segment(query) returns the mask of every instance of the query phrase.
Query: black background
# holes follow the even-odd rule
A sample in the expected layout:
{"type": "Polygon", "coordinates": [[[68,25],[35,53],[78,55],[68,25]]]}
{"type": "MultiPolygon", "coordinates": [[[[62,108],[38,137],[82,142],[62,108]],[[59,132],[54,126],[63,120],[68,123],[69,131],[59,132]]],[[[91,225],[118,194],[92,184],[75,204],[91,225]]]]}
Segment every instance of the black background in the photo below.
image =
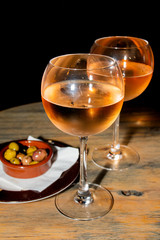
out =
{"type": "Polygon", "coordinates": [[[0,110],[15,106],[42,100],[40,92],[41,81],[44,70],[50,59],[56,56],[71,53],[85,53],[89,52],[94,40],[101,37],[116,35],[133,36],[143,38],[149,41],[153,51],[155,59],[155,65],[154,74],[150,84],[144,93],[136,99],[129,102],[129,104],[141,107],[150,107],[159,111],[159,97],[160,77],[159,79],[160,67],[159,63],[160,61],[160,22],[158,14],[159,4],[153,6],[151,2],[133,2],[129,1],[125,2],[105,1],[61,1],[43,2],[31,3],[22,1],[22,3],[7,3],[1,6],[1,74],[0,82],[1,80],[0,110]]]}

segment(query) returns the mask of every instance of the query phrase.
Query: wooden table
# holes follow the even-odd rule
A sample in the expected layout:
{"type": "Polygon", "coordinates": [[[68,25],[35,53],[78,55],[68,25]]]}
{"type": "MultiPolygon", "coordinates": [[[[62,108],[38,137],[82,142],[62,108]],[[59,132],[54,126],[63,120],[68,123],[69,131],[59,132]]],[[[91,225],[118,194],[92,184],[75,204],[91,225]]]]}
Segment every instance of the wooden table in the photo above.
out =
{"type": "MultiPolygon", "coordinates": [[[[112,141],[112,127],[98,135],[90,137],[88,143],[89,152],[88,157],[88,180],[102,185],[109,189],[113,195],[114,199],[114,205],[112,209],[106,216],[96,220],[84,222],[71,220],[61,215],[57,210],[54,203],[54,197],[45,200],[32,203],[16,204],[0,204],[0,239],[21,239],[25,240],[32,239],[44,240],[53,239],[87,239],[115,239],[125,239],[129,240],[134,239],[143,239],[147,240],[152,239],[160,239],[160,115],[152,110],[146,109],[139,109],[135,110],[126,108],[125,103],[121,114],[120,135],[120,142],[132,146],[139,152],[141,159],[140,163],[136,166],[121,172],[103,170],[94,165],[91,159],[91,154],[95,146],[102,146],[112,141]]],[[[16,139],[23,139],[30,135],[37,137],[42,136],[48,139],[53,139],[67,143],[76,147],[80,145],[78,138],[67,135],[55,128],[48,119],[44,111],[41,103],[34,103],[17,107],[0,112],[0,143],[16,139]]]]}

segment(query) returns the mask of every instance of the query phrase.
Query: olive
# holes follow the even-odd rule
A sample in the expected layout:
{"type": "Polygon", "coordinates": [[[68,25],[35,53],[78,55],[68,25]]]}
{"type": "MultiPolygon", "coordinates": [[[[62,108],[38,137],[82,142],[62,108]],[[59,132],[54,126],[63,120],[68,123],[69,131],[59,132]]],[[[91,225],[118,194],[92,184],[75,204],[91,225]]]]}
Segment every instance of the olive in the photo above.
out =
{"type": "Polygon", "coordinates": [[[9,149],[17,151],[19,151],[19,145],[15,142],[11,142],[9,145],[9,149]]]}
{"type": "Polygon", "coordinates": [[[24,145],[23,146],[20,142],[19,145],[19,149],[20,147],[19,152],[26,154],[26,152],[28,148],[28,146],[24,145]]]}
{"type": "Polygon", "coordinates": [[[20,165],[21,163],[21,161],[17,158],[15,157],[11,159],[10,162],[11,163],[16,165],[20,165]]]}
{"type": "Polygon", "coordinates": [[[33,153],[32,158],[34,161],[40,161],[44,160],[47,156],[47,153],[45,149],[39,149],[37,150],[33,153]]]}
{"type": "Polygon", "coordinates": [[[31,156],[26,155],[26,156],[23,157],[22,160],[21,160],[23,165],[29,165],[32,160],[31,156]]]}
{"type": "Polygon", "coordinates": [[[22,160],[25,155],[26,154],[20,153],[18,153],[16,157],[20,160],[22,160]]]}
{"type": "Polygon", "coordinates": [[[29,163],[29,165],[33,165],[39,163],[38,161],[33,161],[29,163]]]}
{"type": "Polygon", "coordinates": [[[16,151],[11,149],[7,149],[4,154],[4,157],[5,159],[10,161],[12,158],[16,157],[16,151]]]}
{"type": "Polygon", "coordinates": [[[32,156],[33,155],[33,151],[34,153],[37,149],[37,147],[36,146],[32,146],[28,148],[27,151],[27,155],[32,156]]]}

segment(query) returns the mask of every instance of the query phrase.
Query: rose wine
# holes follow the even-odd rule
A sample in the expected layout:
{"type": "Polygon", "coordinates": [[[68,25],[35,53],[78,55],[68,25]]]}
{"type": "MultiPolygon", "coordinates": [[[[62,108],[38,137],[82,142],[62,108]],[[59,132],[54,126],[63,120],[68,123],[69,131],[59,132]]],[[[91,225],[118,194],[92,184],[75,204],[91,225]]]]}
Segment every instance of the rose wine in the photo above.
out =
{"type": "Polygon", "coordinates": [[[141,94],[147,87],[152,77],[153,71],[151,67],[151,66],[141,63],[134,62],[130,61],[122,61],[119,63],[122,70],[123,76],[124,74],[125,88],[125,99],[123,100],[127,101],[135,98],[141,94]]]}
{"type": "Polygon", "coordinates": [[[72,135],[81,136],[87,136],[91,135],[96,134],[108,128],[115,120],[118,116],[122,107],[123,101],[123,96],[120,89],[112,85],[100,82],[88,81],[80,80],[76,81],[73,80],[69,81],[65,81],[54,83],[45,88],[44,92],[42,94],[42,101],[46,112],[49,118],[55,126],[64,132],[72,135]]]}

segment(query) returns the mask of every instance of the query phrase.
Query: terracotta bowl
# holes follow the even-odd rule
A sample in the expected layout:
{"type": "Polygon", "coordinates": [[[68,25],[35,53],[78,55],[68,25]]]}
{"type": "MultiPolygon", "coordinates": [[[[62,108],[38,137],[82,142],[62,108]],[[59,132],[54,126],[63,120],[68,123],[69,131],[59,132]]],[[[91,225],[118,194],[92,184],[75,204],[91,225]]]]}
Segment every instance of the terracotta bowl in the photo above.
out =
{"type": "Polygon", "coordinates": [[[7,148],[8,148],[9,144],[9,142],[0,152],[0,159],[2,163],[5,173],[13,177],[18,178],[22,178],[24,179],[31,178],[39,176],[43,174],[51,167],[52,163],[53,152],[52,149],[49,144],[45,143],[45,142],[29,140],[22,140],[18,141],[14,141],[28,147],[32,146],[36,146],[38,148],[43,148],[47,150],[48,154],[48,156],[42,161],[37,164],[24,166],[20,165],[15,165],[7,161],[4,157],[4,153],[7,148]]]}

